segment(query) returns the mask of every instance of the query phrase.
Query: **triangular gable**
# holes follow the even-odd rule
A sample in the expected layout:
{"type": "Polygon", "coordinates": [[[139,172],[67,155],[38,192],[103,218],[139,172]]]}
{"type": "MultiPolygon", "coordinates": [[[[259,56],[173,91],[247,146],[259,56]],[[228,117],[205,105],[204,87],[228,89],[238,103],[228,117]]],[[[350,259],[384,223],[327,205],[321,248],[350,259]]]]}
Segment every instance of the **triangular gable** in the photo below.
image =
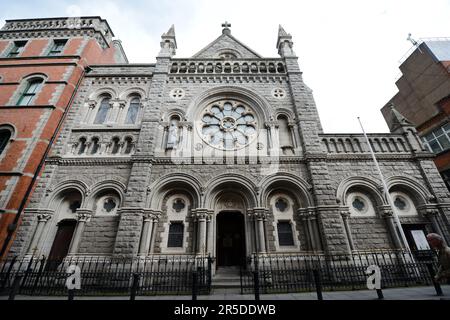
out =
{"type": "Polygon", "coordinates": [[[193,58],[218,58],[220,53],[229,52],[236,54],[238,58],[245,58],[249,59],[254,58],[261,58],[263,57],[251,49],[229,34],[223,34],[200,51],[193,56],[193,58]]]}

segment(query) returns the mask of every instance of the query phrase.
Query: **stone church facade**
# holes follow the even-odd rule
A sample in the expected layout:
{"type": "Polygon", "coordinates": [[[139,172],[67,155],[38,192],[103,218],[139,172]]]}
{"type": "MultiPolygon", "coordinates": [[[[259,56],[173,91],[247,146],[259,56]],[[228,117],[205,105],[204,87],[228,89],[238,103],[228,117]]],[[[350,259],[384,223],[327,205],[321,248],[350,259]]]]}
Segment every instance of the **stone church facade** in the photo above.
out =
{"type": "MultiPolygon", "coordinates": [[[[398,249],[404,246],[363,134],[331,134],[323,132],[311,90],[304,83],[291,36],[280,27],[276,46],[280,57],[264,58],[231,35],[230,25],[224,24],[221,36],[190,58],[174,58],[177,46],[174,27],[162,35],[160,51],[154,64],[90,65],[79,89],[70,112],[50,155],[24,215],[10,254],[23,256],[36,255],[57,258],[64,256],[95,256],[132,257],[165,254],[172,255],[208,254],[215,258],[214,267],[240,265],[245,257],[254,253],[293,253],[306,252],[341,254],[378,249],[398,249]]],[[[424,149],[412,125],[392,108],[392,114],[397,124],[391,133],[368,135],[393,198],[404,231],[411,246],[419,244],[416,231],[441,233],[448,239],[450,212],[449,194],[433,162],[433,155],[424,149]]]]}

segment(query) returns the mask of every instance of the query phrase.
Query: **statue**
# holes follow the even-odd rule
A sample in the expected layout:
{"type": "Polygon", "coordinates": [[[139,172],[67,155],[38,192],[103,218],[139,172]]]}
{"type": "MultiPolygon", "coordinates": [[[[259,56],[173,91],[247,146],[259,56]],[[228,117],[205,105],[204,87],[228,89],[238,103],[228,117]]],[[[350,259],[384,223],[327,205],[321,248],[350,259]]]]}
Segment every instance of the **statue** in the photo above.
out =
{"type": "Polygon", "coordinates": [[[168,131],[167,149],[173,149],[176,145],[178,142],[178,121],[175,119],[173,119],[170,124],[168,131]]]}

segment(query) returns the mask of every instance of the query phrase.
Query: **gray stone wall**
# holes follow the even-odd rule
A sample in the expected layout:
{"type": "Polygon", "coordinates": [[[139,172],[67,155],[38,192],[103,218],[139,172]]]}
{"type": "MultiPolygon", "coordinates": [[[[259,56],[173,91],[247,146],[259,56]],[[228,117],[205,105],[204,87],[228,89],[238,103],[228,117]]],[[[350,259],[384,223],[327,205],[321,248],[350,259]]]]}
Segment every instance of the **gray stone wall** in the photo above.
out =
{"type": "Polygon", "coordinates": [[[81,243],[79,250],[79,254],[94,255],[109,255],[113,252],[120,216],[108,217],[99,217],[93,216],[86,226],[82,236],[81,243]]]}

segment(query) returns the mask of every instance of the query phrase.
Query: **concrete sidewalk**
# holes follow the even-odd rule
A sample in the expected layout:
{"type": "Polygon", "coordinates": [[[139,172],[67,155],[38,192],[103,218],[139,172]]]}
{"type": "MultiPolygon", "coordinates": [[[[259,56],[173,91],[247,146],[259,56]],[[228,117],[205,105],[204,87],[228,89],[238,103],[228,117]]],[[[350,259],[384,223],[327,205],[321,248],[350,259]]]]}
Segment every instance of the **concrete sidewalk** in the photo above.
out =
{"type": "MultiPolygon", "coordinates": [[[[383,289],[384,300],[450,300],[450,285],[441,285],[444,296],[437,296],[434,287],[408,287],[383,289]]],[[[353,291],[345,291],[323,292],[323,300],[378,300],[376,291],[370,290],[357,290],[353,291]]],[[[198,300],[254,300],[254,295],[250,294],[241,295],[234,290],[230,290],[220,289],[209,295],[198,296],[198,300]]],[[[309,292],[305,293],[271,294],[260,294],[260,300],[317,300],[317,296],[315,292],[309,292]]],[[[137,296],[135,300],[191,300],[191,296],[137,296]]],[[[129,300],[129,296],[104,296],[88,297],[76,296],[74,300],[129,300]]],[[[67,300],[67,297],[30,296],[17,295],[15,300],[67,300]]],[[[0,300],[7,300],[8,296],[0,296],[0,300]]]]}

